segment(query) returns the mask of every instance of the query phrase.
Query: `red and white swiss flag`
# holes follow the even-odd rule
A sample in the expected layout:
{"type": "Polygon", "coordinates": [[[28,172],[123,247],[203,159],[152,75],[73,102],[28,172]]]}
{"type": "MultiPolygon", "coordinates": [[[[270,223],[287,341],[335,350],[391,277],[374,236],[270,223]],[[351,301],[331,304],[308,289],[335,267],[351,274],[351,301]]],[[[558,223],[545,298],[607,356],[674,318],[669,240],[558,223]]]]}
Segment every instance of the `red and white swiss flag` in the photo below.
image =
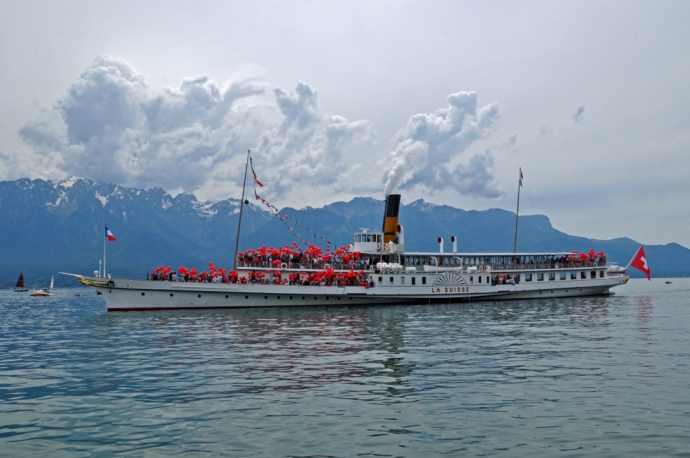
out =
{"type": "Polygon", "coordinates": [[[106,226],[105,229],[105,236],[106,236],[108,240],[112,242],[116,240],[115,236],[112,233],[106,226]]]}
{"type": "Polygon", "coordinates": [[[651,272],[644,250],[641,245],[630,264],[631,266],[636,268],[640,270],[645,273],[651,282],[651,272]]]}

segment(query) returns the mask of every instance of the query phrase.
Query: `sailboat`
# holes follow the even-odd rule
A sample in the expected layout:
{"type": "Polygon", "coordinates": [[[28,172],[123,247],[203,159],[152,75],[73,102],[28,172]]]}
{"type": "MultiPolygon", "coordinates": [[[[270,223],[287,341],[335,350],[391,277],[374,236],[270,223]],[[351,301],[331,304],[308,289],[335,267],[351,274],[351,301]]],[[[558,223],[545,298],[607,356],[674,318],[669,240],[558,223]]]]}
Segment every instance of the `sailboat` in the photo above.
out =
{"type": "Polygon", "coordinates": [[[37,297],[50,296],[54,296],[54,292],[52,292],[54,289],[54,277],[51,277],[51,281],[50,286],[48,289],[34,289],[30,294],[30,296],[37,297]]]}
{"type": "Polygon", "coordinates": [[[16,292],[26,292],[29,290],[28,289],[24,287],[24,282],[23,273],[20,273],[20,275],[18,279],[15,287],[13,291],[16,292]]]}

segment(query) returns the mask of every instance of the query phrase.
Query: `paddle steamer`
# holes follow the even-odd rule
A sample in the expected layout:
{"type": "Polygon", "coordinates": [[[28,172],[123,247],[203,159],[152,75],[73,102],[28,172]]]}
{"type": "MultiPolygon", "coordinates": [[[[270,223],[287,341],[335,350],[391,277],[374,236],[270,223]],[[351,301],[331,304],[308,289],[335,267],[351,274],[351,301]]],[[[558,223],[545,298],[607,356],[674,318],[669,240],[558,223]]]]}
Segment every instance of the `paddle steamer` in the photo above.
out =
{"type": "Polygon", "coordinates": [[[404,229],[398,222],[400,194],[387,195],[382,231],[378,232],[361,231],[356,234],[346,253],[331,264],[321,261],[282,262],[277,266],[268,258],[251,259],[237,255],[235,267],[236,283],[228,283],[225,274],[220,282],[180,281],[157,281],[77,275],[81,283],[92,287],[105,297],[108,311],[254,307],[455,303],[475,301],[610,295],[613,287],[627,283],[629,277],[623,272],[608,268],[603,253],[578,254],[558,252],[528,253],[457,253],[457,239],[451,237],[452,251],[444,252],[444,241],[438,238],[439,252],[405,252],[404,229]],[[259,271],[264,278],[254,284],[259,271]]]}

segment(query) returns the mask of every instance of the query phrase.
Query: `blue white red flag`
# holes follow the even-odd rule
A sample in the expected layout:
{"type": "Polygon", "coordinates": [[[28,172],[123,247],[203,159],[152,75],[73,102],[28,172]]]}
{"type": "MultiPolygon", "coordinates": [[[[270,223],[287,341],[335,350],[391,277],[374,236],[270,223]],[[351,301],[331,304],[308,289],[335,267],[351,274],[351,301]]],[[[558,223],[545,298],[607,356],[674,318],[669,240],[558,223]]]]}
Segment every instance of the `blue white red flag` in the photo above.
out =
{"type": "Polygon", "coordinates": [[[105,229],[105,236],[108,240],[112,242],[116,240],[115,236],[112,233],[106,226],[105,229]]]}

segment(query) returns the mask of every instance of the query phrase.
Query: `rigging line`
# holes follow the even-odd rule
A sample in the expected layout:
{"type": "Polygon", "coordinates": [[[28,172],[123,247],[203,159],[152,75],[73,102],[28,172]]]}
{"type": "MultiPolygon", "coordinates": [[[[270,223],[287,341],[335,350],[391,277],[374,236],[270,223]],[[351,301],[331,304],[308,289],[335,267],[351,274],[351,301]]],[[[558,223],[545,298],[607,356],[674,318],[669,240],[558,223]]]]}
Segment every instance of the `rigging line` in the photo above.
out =
{"type": "Polygon", "coordinates": [[[528,193],[525,193],[525,195],[533,210],[533,214],[537,214],[537,212],[536,208],[533,203],[532,203],[528,193]]]}
{"type": "Polygon", "coordinates": [[[261,200],[267,207],[272,210],[272,214],[280,219],[287,228],[293,232],[301,241],[307,245],[310,245],[305,241],[289,227],[285,220],[289,218],[302,228],[308,231],[314,235],[314,238],[319,238],[324,241],[327,245],[327,251],[330,251],[331,242],[327,239],[321,235],[317,233],[308,227],[298,222],[293,218],[285,213],[286,212],[280,210],[264,198],[261,198],[257,193],[257,198],[261,200]],[[280,214],[285,215],[285,219],[280,216],[280,214]]]}
{"type": "Polygon", "coordinates": [[[61,273],[60,272],[60,276],[67,287],[72,293],[77,294],[69,285],[66,281],[63,274],[61,273]]]}
{"type": "Polygon", "coordinates": [[[249,164],[251,151],[248,150],[243,183],[242,195],[240,203],[240,213],[239,217],[238,226],[235,244],[235,250],[233,256],[233,270],[236,270],[237,265],[238,245],[239,247],[240,232],[243,213],[245,197],[245,193],[247,173],[248,166],[249,164]]]}
{"type": "MultiPolygon", "coordinates": [[[[283,219],[279,214],[280,213],[284,214],[287,218],[289,216],[283,212],[280,211],[273,205],[264,198],[262,198],[256,193],[256,189],[255,192],[256,200],[260,200],[264,204],[271,210],[271,214],[279,218],[283,223],[293,234],[297,238],[309,248],[309,243],[302,239],[300,235],[290,228],[284,220],[288,218],[283,219]]],[[[289,218],[292,219],[294,222],[294,218],[289,218]]]]}
{"type": "MultiPolygon", "coordinates": [[[[293,218],[284,212],[279,210],[276,206],[272,204],[266,199],[259,196],[256,190],[256,185],[263,187],[264,185],[259,181],[253,168],[253,162],[251,156],[248,155],[248,162],[251,167],[253,178],[253,189],[255,196],[255,201],[259,201],[260,200],[262,204],[266,205],[274,216],[278,217],[293,234],[303,243],[308,247],[311,245],[292,229],[289,226],[285,221],[289,218],[291,220],[297,225],[314,235],[314,238],[320,238],[327,244],[326,253],[330,252],[331,244],[329,240],[314,231],[308,227],[298,222],[293,218]],[[281,217],[281,213],[285,218],[281,217]]],[[[246,179],[246,168],[245,170],[245,181],[246,179]]],[[[258,202],[254,202],[257,206],[258,202]]],[[[240,221],[241,219],[241,213],[240,215],[240,221]]]]}

